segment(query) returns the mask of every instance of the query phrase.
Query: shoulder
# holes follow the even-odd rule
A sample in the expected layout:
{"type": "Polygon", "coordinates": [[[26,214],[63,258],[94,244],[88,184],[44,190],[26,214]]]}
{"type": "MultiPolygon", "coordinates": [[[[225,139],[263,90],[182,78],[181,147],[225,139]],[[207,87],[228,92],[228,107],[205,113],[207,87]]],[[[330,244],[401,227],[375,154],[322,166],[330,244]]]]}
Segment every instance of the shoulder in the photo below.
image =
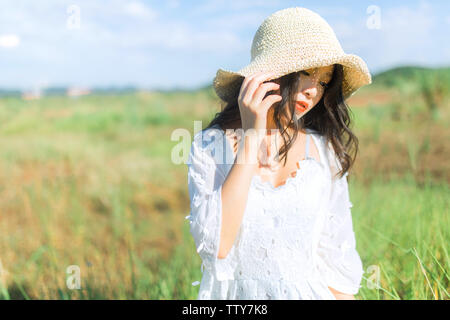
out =
{"type": "Polygon", "coordinates": [[[307,133],[313,136],[317,139],[320,139],[322,141],[323,137],[324,138],[326,137],[318,131],[314,129],[310,128],[307,128],[305,129],[307,133]]]}
{"type": "Polygon", "coordinates": [[[306,129],[308,133],[312,135],[318,143],[318,147],[322,149],[321,151],[323,151],[327,157],[332,157],[334,154],[334,150],[331,143],[325,135],[313,129],[306,129]]]}
{"type": "Polygon", "coordinates": [[[204,150],[207,149],[211,149],[211,147],[220,147],[223,141],[223,131],[219,127],[215,125],[215,126],[201,130],[194,134],[192,145],[196,147],[196,148],[204,150]]]}
{"type": "Polygon", "coordinates": [[[224,146],[224,137],[223,130],[216,126],[215,126],[201,130],[194,134],[190,154],[191,157],[202,157],[204,161],[217,164],[221,163],[223,150],[224,146]]]}
{"type": "Polygon", "coordinates": [[[307,128],[306,130],[308,134],[310,134],[313,138],[316,143],[317,148],[318,148],[320,153],[322,154],[326,153],[327,145],[326,141],[326,137],[324,135],[313,129],[307,128]]]}
{"type": "Polygon", "coordinates": [[[334,149],[332,144],[324,134],[321,134],[317,131],[313,129],[307,129],[308,133],[309,133],[314,137],[316,142],[318,142],[318,146],[320,154],[324,157],[322,161],[327,167],[334,180],[334,178],[337,172],[341,170],[342,166],[337,157],[334,149]]]}

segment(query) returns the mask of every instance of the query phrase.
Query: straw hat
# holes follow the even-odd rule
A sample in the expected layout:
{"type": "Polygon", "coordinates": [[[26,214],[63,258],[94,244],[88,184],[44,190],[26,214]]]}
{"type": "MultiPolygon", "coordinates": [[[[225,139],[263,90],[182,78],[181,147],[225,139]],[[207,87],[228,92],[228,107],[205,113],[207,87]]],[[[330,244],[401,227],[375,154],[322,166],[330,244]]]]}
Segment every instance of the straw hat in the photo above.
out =
{"type": "Polygon", "coordinates": [[[213,82],[216,93],[222,100],[227,101],[238,94],[244,78],[259,71],[266,72],[274,72],[274,76],[268,80],[276,79],[292,72],[336,64],[342,64],[344,70],[342,89],[344,99],[350,98],[359,88],[372,82],[370,73],[365,62],[357,55],[345,53],[342,48],[331,26],[318,14],[308,9],[300,7],[294,7],[277,11],[265,19],[258,29],[253,39],[251,50],[251,61],[247,66],[236,72],[222,69],[218,70],[213,82]]]}

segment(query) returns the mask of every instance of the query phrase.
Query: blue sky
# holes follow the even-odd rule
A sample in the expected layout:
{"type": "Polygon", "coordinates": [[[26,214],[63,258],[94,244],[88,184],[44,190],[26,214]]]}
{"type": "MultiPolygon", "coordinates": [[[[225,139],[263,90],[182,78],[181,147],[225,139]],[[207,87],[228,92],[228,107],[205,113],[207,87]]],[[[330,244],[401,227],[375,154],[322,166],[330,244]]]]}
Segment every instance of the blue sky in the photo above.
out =
{"type": "Polygon", "coordinates": [[[296,6],[309,8],[324,17],[335,31],[344,51],[360,55],[367,63],[372,74],[399,65],[450,66],[450,43],[448,39],[450,28],[450,1],[442,0],[393,1],[375,0],[341,1],[225,0],[203,0],[193,1],[171,0],[163,1],[83,0],[0,0],[0,88],[27,88],[65,85],[97,87],[134,85],[143,88],[184,88],[188,89],[210,84],[218,68],[238,70],[250,62],[250,48],[254,33],[265,18],[277,10],[296,6]],[[380,29],[374,29],[367,26],[368,18],[374,13],[372,5],[380,12],[380,29]]]}

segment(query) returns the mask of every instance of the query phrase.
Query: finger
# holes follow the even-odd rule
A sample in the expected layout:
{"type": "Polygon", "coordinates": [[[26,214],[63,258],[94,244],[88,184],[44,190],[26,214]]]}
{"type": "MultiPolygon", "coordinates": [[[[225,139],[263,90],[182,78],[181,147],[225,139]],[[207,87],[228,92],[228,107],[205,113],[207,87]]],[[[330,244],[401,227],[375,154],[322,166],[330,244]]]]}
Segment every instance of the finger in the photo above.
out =
{"type": "Polygon", "coordinates": [[[282,96],[277,94],[274,94],[267,96],[262,102],[260,106],[261,106],[262,109],[267,111],[274,103],[279,102],[282,100],[282,96]]]}
{"type": "Polygon", "coordinates": [[[263,72],[258,72],[253,74],[252,74],[244,78],[243,82],[241,86],[240,91],[238,98],[240,100],[244,98],[248,89],[248,85],[251,80],[256,76],[262,73],[263,72]]]}
{"type": "Polygon", "coordinates": [[[248,83],[256,76],[258,76],[262,74],[264,72],[258,72],[254,73],[246,77],[245,78],[242,85],[244,86],[248,86],[248,83]]]}
{"type": "Polygon", "coordinates": [[[248,85],[248,88],[245,95],[246,98],[252,100],[253,97],[256,90],[260,85],[263,81],[269,80],[274,74],[272,73],[261,73],[263,74],[255,75],[255,77],[251,79],[248,85]]]}
{"type": "Polygon", "coordinates": [[[256,77],[257,76],[259,76],[264,74],[267,72],[259,71],[254,73],[248,78],[252,79],[256,77]]]}
{"type": "Polygon", "coordinates": [[[247,86],[250,81],[254,76],[258,75],[258,73],[253,73],[255,74],[252,74],[244,78],[244,80],[242,84],[243,86],[247,86]]]}
{"type": "Polygon", "coordinates": [[[269,90],[270,91],[274,90],[274,91],[278,90],[280,86],[277,84],[273,82],[266,82],[268,83],[261,84],[257,89],[252,100],[254,103],[259,105],[269,90]]]}

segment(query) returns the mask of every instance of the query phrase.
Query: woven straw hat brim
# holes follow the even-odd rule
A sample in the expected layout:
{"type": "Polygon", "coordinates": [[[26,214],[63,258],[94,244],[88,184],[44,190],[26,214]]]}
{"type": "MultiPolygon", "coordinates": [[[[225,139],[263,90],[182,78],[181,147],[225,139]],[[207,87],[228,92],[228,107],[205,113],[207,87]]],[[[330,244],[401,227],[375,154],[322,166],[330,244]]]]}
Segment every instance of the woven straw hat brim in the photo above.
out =
{"type": "Polygon", "coordinates": [[[366,64],[359,56],[344,52],[334,31],[328,23],[317,13],[302,7],[294,7],[280,10],[267,17],[259,27],[254,36],[251,49],[251,61],[247,66],[236,72],[223,69],[218,70],[213,82],[216,93],[222,100],[229,102],[233,97],[237,97],[244,78],[258,72],[273,72],[274,76],[267,80],[272,80],[293,72],[337,64],[343,65],[343,73],[342,93],[345,100],[352,95],[361,87],[371,83],[371,76],[366,64]]]}
{"type": "Polygon", "coordinates": [[[345,100],[352,96],[360,87],[372,83],[371,75],[366,64],[362,58],[354,54],[343,53],[343,54],[326,58],[322,57],[321,58],[299,59],[292,59],[292,57],[285,57],[293,61],[291,64],[286,64],[284,58],[274,59],[267,55],[264,57],[258,57],[245,67],[238,71],[233,71],[222,69],[218,70],[213,81],[213,85],[216,93],[220,99],[229,102],[233,97],[237,97],[244,78],[258,72],[273,72],[274,76],[269,78],[267,81],[279,78],[290,73],[313,68],[327,66],[334,64],[341,64],[343,67],[343,74],[342,93],[345,100]]]}

